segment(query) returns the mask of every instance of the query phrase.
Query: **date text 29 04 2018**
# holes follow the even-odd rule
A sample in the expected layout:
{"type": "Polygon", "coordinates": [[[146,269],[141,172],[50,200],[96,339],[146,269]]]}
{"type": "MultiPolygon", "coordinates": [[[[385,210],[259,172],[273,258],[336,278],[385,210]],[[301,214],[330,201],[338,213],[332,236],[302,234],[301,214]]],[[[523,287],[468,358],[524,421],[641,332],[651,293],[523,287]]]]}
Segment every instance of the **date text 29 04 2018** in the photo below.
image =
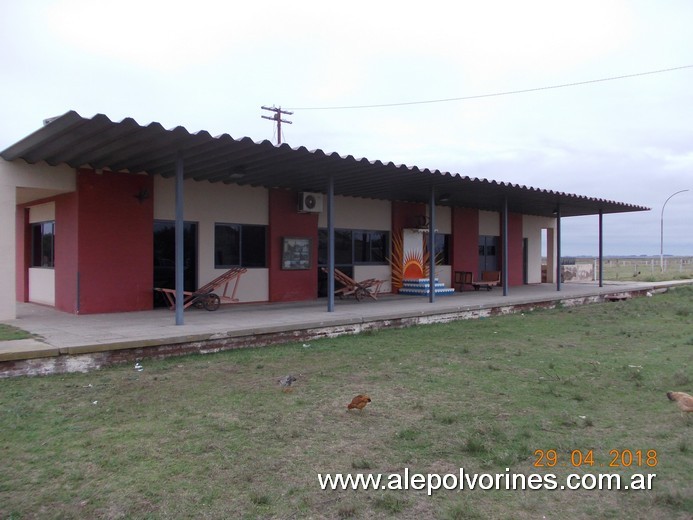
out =
{"type": "Polygon", "coordinates": [[[594,450],[581,450],[577,449],[571,450],[569,455],[562,456],[554,449],[535,449],[534,454],[535,458],[533,466],[537,468],[572,467],[576,468],[585,467],[636,468],[655,468],[658,463],[657,451],[653,449],[644,450],[614,449],[608,451],[608,456],[601,460],[595,460],[594,450]]]}

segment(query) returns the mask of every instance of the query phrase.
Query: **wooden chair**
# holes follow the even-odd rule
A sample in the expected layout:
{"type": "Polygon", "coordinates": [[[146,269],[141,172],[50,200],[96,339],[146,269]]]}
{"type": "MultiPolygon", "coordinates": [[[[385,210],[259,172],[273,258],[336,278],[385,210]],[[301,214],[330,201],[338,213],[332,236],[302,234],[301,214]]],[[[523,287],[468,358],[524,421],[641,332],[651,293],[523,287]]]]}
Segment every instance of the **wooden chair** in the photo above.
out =
{"type": "MultiPolygon", "coordinates": [[[[201,308],[203,307],[209,311],[213,311],[218,309],[221,303],[234,303],[239,301],[235,296],[241,275],[245,273],[248,269],[240,267],[234,267],[218,277],[193,292],[187,291],[183,291],[184,298],[183,307],[185,309],[192,305],[201,308]],[[223,292],[221,296],[215,293],[216,289],[224,285],[223,292]],[[230,296],[226,295],[231,282],[233,282],[232,292],[230,296]]],[[[154,290],[162,292],[168,301],[170,310],[175,309],[176,301],[175,303],[176,290],[167,288],[154,288],[154,290]]]]}
{"type": "Polygon", "coordinates": [[[456,289],[462,293],[467,285],[471,286],[473,282],[473,276],[472,272],[466,271],[455,271],[454,276],[454,285],[456,289]]]}
{"type": "MultiPolygon", "coordinates": [[[[384,281],[372,278],[358,282],[348,276],[340,270],[335,268],[334,271],[335,280],[343,286],[335,291],[335,295],[337,295],[341,298],[350,296],[354,296],[358,301],[367,296],[377,301],[377,296],[384,281]]],[[[323,272],[329,274],[328,268],[322,268],[323,272]]]]}
{"type": "Polygon", "coordinates": [[[501,274],[500,271],[483,271],[482,274],[481,280],[476,281],[472,282],[472,285],[477,292],[481,287],[486,288],[489,292],[495,286],[499,285],[500,283],[501,274]]]}

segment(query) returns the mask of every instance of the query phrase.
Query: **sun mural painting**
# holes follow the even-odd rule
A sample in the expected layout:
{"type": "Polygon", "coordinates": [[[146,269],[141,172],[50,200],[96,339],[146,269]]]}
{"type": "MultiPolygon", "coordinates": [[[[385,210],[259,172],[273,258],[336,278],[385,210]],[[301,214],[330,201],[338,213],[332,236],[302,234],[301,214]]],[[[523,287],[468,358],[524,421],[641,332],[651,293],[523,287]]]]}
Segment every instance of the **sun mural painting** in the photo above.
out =
{"type": "Polygon", "coordinates": [[[403,286],[403,279],[416,279],[427,278],[429,275],[429,257],[427,241],[427,234],[415,229],[405,229],[393,234],[392,243],[392,255],[390,259],[390,263],[392,272],[392,287],[399,289],[403,286]]]}

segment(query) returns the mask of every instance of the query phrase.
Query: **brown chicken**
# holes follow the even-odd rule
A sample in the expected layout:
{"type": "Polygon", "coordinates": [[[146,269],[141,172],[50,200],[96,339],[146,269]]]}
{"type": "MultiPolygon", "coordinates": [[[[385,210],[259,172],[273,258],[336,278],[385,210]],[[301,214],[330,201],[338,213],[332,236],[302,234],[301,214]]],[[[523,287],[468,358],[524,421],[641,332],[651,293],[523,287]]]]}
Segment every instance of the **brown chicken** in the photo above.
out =
{"type": "Polygon", "coordinates": [[[355,397],[352,400],[347,406],[347,409],[350,410],[355,408],[361,410],[369,403],[371,402],[371,398],[365,394],[360,394],[355,397]]]}
{"type": "Polygon", "coordinates": [[[290,392],[293,390],[291,386],[293,382],[297,381],[296,377],[292,376],[294,375],[289,374],[279,379],[278,381],[281,387],[283,392],[290,392]]]}
{"type": "Polygon", "coordinates": [[[667,392],[667,396],[669,400],[676,402],[683,415],[683,412],[693,412],[693,396],[682,392],[667,392]]]}

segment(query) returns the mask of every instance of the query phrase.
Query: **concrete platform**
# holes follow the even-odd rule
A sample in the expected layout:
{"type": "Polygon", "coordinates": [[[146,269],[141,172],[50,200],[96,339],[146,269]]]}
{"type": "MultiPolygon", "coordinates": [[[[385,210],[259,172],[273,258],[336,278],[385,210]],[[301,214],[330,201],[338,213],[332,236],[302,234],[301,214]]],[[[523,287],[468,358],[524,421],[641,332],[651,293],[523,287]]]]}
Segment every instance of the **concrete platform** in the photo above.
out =
{"type": "Polygon", "coordinates": [[[595,283],[564,283],[560,293],[553,284],[539,284],[510,288],[508,296],[503,296],[502,287],[489,291],[464,291],[429,302],[428,297],[381,295],[378,300],[336,300],[335,312],[327,312],[327,301],[323,299],[310,302],[268,304],[239,304],[223,306],[215,312],[190,308],[184,313],[185,325],[176,326],[174,312],[164,309],[140,312],[76,316],[38,305],[19,303],[17,309],[18,319],[4,322],[33,333],[34,339],[0,342],[0,378],[21,375],[35,375],[93,370],[107,365],[195,353],[207,353],[230,349],[261,346],[349,334],[386,327],[400,327],[482,317],[541,308],[576,305],[644,295],[678,285],[693,284],[693,280],[657,283],[625,282],[608,282],[601,288],[595,283]]]}

